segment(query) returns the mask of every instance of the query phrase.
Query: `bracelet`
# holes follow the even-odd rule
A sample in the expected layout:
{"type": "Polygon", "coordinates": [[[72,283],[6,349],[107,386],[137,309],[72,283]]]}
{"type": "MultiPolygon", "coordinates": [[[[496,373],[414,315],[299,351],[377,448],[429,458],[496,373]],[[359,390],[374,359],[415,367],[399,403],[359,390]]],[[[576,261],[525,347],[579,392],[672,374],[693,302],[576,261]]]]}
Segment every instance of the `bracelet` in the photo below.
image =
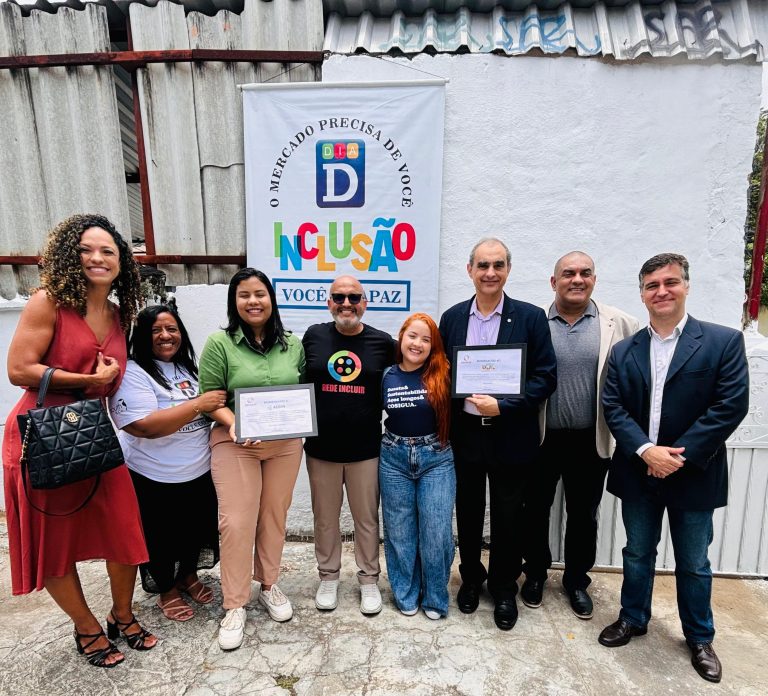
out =
{"type": "Polygon", "coordinates": [[[202,412],[201,411],[197,406],[198,405],[193,405],[194,413],[195,411],[196,415],[200,416],[202,412]]]}

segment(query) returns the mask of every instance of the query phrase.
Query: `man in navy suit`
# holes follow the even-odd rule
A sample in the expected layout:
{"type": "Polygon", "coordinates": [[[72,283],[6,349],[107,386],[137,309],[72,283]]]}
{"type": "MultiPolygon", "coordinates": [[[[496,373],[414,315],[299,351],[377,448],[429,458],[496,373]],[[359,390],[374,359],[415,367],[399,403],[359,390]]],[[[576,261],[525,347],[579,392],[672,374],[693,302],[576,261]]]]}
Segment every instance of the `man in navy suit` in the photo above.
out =
{"type": "Polygon", "coordinates": [[[598,642],[610,648],[625,645],[635,636],[645,635],[651,615],[651,600],[657,546],[660,540],[663,514],[666,509],[674,552],[678,609],[686,641],[692,653],[692,664],[702,678],[719,683],[723,669],[712,646],[715,631],[711,607],[712,576],[707,551],[713,536],[713,511],[727,504],[728,475],[725,442],[747,414],[749,402],[749,379],[743,336],[739,331],[700,321],[687,314],[685,305],[689,289],[689,265],[684,256],[666,253],[649,258],[639,271],[641,298],[649,313],[650,326],[614,346],[602,398],[606,421],[618,444],[609,471],[608,490],[622,500],[622,515],[628,540],[623,552],[623,579],[619,619],[601,632],[598,642]]]}
{"type": "Polygon", "coordinates": [[[527,345],[524,392],[518,397],[501,399],[479,393],[465,399],[453,399],[451,433],[457,479],[456,510],[462,584],[457,596],[459,610],[470,614],[477,609],[482,586],[486,579],[495,604],[494,617],[499,629],[510,630],[515,625],[518,614],[516,603],[517,582],[522,566],[522,515],[523,491],[537,454],[540,440],[538,413],[540,405],[556,388],[556,362],[547,320],[542,308],[507,297],[503,289],[510,271],[510,252],[504,243],[493,237],[478,242],[470,253],[467,271],[475,286],[475,296],[448,309],[441,317],[440,332],[449,358],[455,346],[523,343],[527,345]],[[481,561],[486,499],[486,478],[489,482],[490,498],[491,550],[487,572],[481,561]]]}

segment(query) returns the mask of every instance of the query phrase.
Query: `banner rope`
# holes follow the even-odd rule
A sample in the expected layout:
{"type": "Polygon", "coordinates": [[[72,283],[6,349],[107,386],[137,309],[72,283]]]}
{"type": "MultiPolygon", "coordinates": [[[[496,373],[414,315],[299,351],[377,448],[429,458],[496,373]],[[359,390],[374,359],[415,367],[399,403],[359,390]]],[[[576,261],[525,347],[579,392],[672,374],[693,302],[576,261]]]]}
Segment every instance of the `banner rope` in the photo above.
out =
{"type": "MultiPolygon", "coordinates": [[[[414,67],[411,65],[397,62],[393,59],[387,59],[383,56],[377,55],[371,55],[369,56],[397,66],[425,74],[443,80],[448,83],[449,79],[441,75],[414,67]]],[[[311,63],[303,62],[295,65],[288,69],[277,74],[272,77],[262,81],[261,84],[267,83],[300,67],[311,63]]]]}
{"type": "Polygon", "coordinates": [[[393,59],[385,59],[385,57],[380,55],[375,55],[371,54],[371,56],[389,64],[394,64],[394,65],[412,70],[432,76],[443,80],[447,83],[450,80],[442,75],[441,75],[417,68],[409,64],[397,62],[393,59]]]}

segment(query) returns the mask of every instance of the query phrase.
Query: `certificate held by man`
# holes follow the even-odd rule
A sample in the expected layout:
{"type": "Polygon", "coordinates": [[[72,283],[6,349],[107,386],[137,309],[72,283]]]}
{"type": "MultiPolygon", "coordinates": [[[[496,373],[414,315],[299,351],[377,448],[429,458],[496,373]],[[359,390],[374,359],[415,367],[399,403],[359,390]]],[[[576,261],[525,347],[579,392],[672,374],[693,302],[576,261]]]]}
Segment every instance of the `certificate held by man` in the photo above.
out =
{"type": "Polygon", "coordinates": [[[525,378],[526,344],[508,344],[489,346],[454,346],[452,366],[452,394],[453,398],[469,397],[475,394],[482,394],[501,398],[519,396],[524,392],[525,378]]]}
{"type": "Polygon", "coordinates": [[[277,440],[318,435],[314,389],[312,384],[291,385],[235,389],[235,431],[238,442],[262,440],[277,440]]]}

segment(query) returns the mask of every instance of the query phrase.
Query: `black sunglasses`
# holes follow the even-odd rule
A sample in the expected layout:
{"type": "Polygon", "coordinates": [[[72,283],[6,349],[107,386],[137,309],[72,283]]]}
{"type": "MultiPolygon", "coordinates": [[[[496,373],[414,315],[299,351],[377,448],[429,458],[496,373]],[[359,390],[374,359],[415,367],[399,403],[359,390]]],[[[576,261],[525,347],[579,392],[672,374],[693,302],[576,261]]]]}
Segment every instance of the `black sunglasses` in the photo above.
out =
{"type": "Polygon", "coordinates": [[[360,303],[363,297],[363,294],[353,293],[348,294],[340,293],[332,293],[331,297],[334,303],[340,305],[344,304],[345,299],[348,299],[351,305],[356,305],[360,303]]]}

